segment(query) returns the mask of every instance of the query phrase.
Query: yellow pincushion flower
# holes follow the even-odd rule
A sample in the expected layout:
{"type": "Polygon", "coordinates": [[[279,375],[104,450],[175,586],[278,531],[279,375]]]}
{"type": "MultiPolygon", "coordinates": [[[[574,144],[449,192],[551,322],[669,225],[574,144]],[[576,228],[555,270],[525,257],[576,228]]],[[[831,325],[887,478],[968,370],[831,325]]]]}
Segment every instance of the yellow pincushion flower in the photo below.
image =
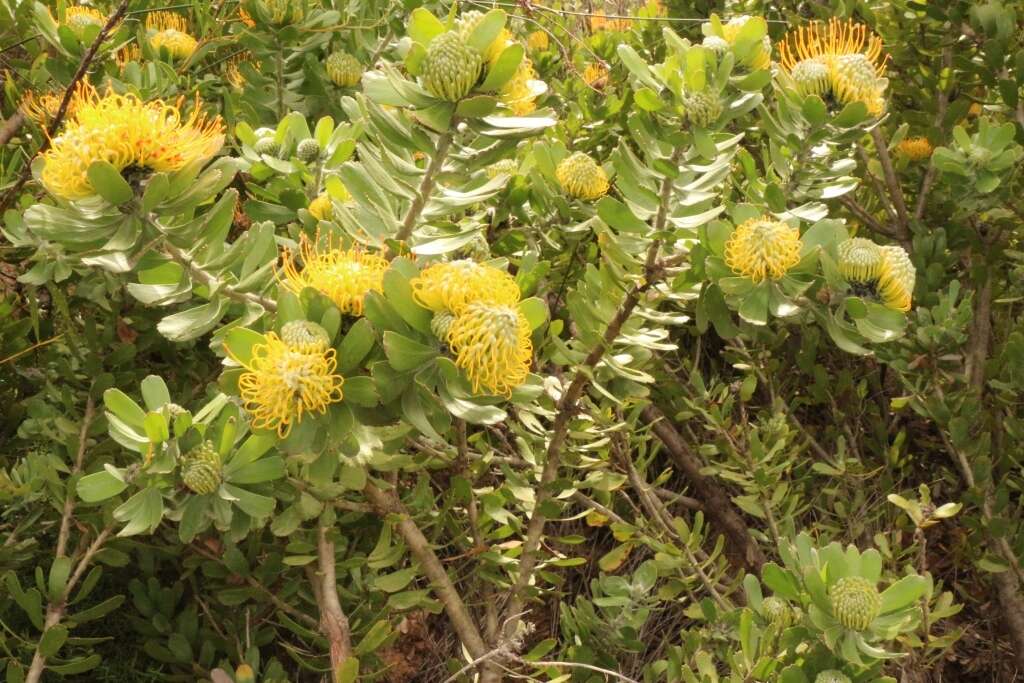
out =
{"type": "Polygon", "coordinates": [[[890,308],[902,311],[909,311],[912,303],[912,297],[916,279],[916,270],[907,253],[904,249],[898,246],[884,246],[880,248],[883,253],[882,263],[879,268],[879,275],[877,285],[878,294],[883,304],[890,308]]]}
{"type": "Polygon", "coordinates": [[[258,71],[261,65],[260,61],[255,59],[250,51],[244,51],[234,55],[226,62],[225,73],[225,79],[234,89],[242,89],[246,83],[246,77],[241,71],[242,65],[249,64],[253,69],[258,71]]]}
{"type": "MultiPolygon", "coordinates": [[[[58,90],[40,94],[30,91],[26,93],[19,104],[19,109],[25,117],[37,123],[40,128],[45,128],[57,115],[64,93],[58,90]]],[[[73,116],[76,99],[72,97],[66,114],[67,118],[73,116]]]]}
{"type": "Polygon", "coordinates": [[[550,42],[549,36],[547,32],[543,30],[539,30],[530,33],[527,37],[527,47],[532,50],[542,51],[548,49],[550,42]]]}
{"type": "Polygon", "coordinates": [[[560,162],[556,169],[556,177],[564,192],[572,197],[588,200],[594,200],[606,194],[609,187],[607,175],[601,166],[589,156],[582,152],[576,152],[560,162]]]}
{"type": "Polygon", "coordinates": [[[250,14],[242,6],[238,6],[238,17],[241,22],[246,26],[250,28],[255,27],[256,23],[250,14]]]}
{"type": "Polygon", "coordinates": [[[926,159],[932,155],[933,148],[929,140],[925,137],[914,137],[902,140],[897,146],[897,151],[903,156],[912,161],[918,161],[926,159]]]}
{"type": "Polygon", "coordinates": [[[118,68],[123,71],[127,64],[131,62],[142,63],[142,53],[140,47],[135,43],[130,43],[118,51],[115,57],[118,68]]]}
{"type": "Polygon", "coordinates": [[[297,294],[305,287],[316,289],[329,299],[344,313],[358,316],[362,315],[365,295],[371,291],[382,291],[384,273],[389,264],[382,256],[365,252],[357,248],[348,249],[334,248],[329,240],[325,249],[318,249],[317,240],[311,240],[304,235],[300,240],[301,269],[296,265],[295,256],[287,250],[283,256],[283,286],[297,294]]]}
{"type": "Polygon", "coordinates": [[[888,56],[882,54],[882,40],[863,25],[851,21],[843,22],[834,17],[827,25],[816,22],[789,32],[780,44],[780,65],[793,79],[802,94],[831,95],[839,104],[844,105],[857,101],[863,102],[871,114],[880,115],[885,109],[884,92],[889,82],[884,77],[888,56]]]}
{"type": "Polygon", "coordinates": [[[172,12],[158,11],[147,14],[146,22],[149,44],[158,54],[162,48],[166,49],[169,55],[175,59],[186,59],[194,53],[198,45],[198,41],[188,32],[189,28],[187,20],[182,16],[172,12]]]}
{"type": "Polygon", "coordinates": [[[766,278],[777,279],[783,276],[800,261],[800,253],[802,245],[798,229],[766,215],[759,218],[750,219],[737,226],[725,244],[725,262],[735,272],[756,282],[760,282],[766,278]]]}
{"type": "Polygon", "coordinates": [[[325,193],[321,193],[310,202],[307,209],[312,216],[318,220],[331,220],[333,213],[333,206],[330,196],[325,193]]]}
{"type": "Polygon", "coordinates": [[[582,74],[582,78],[589,87],[600,88],[606,84],[608,75],[608,69],[603,63],[597,62],[592,62],[586,66],[582,74]]]}
{"type": "Polygon", "coordinates": [[[444,312],[460,313],[471,303],[480,302],[498,305],[514,306],[520,299],[520,290],[513,277],[503,270],[467,259],[434,264],[425,268],[411,282],[414,298],[420,305],[437,313],[444,312]]]}
{"type": "Polygon", "coordinates": [[[90,26],[103,27],[108,19],[105,15],[95,8],[82,6],[73,6],[66,9],[63,25],[70,29],[77,37],[81,38],[85,29],[90,26]]]}
{"type": "Polygon", "coordinates": [[[838,249],[838,268],[842,276],[851,283],[867,283],[877,280],[884,255],[881,247],[869,239],[861,238],[850,238],[839,244],[838,249]]]}
{"type": "Polygon", "coordinates": [[[500,95],[500,100],[515,116],[524,116],[533,112],[537,109],[536,101],[537,93],[531,86],[531,81],[535,80],[537,76],[530,59],[523,57],[515,73],[502,89],[500,95]]]}
{"type": "Polygon", "coordinates": [[[533,353],[529,322],[515,305],[475,302],[467,304],[451,321],[447,330],[447,342],[456,358],[454,363],[466,373],[475,393],[483,389],[490,393],[509,396],[513,388],[523,383],[528,375],[533,353]]]}
{"type": "Polygon", "coordinates": [[[84,86],[74,95],[73,104],[75,113],[67,122],[63,131],[43,155],[45,163],[41,176],[44,185],[53,195],[70,200],[83,198],[96,194],[87,175],[88,167],[96,160],[108,160],[119,172],[126,169],[165,172],[178,170],[190,163],[208,159],[219,151],[224,141],[222,120],[218,117],[209,120],[201,111],[198,102],[189,116],[183,119],[180,109],[183,100],[174,105],[165,104],[162,100],[143,102],[132,94],[118,95],[110,89],[101,97],[92,86],[84,86]]]}
{"type": "Polygon", "coordinates": [[[285,438],[294,424],[299,423],[307,413],[324,413],[329,405],[342,400],[343,377],[335,373],[337,362],[335,350],[316,345],[302,345],[290,346],[273,332],[265,334],[264,342],[253,346],[251,359],[245,363],[234,357],[246,370],[239,379],[239,388],[244,407],[252,416],[253,428],[275,430],[280,438],[285,438]]]}
{"type": "Polygon", "coordinates": [[[632,21],[626,18],[612,17],[608,17],[603,10],[602,9],[590,16],[590,27],[592,32],[597,33],[603,31],[613,31],[620,32],[627,31],[631,28],[632,21]]]}

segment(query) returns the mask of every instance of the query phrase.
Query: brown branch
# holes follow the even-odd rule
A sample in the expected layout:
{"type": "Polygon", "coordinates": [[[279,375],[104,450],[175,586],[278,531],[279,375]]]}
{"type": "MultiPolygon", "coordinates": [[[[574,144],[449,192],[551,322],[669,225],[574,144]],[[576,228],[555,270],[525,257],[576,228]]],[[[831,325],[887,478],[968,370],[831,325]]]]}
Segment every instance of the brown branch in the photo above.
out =
{"type": "Polygon", "coordinates": [[[192,277],[216,290],[231,299],[246,304],[254,304],[262,307],[266,311],[273,312],[277,310],[277,304],[273,300],[254,293],[237,291],[234,287],[223,282],[218,278],[196,264],[185,250],[176,247],[168,242],[165,242],[162,248],[164,254],[187,269],[192,277]]]}
{"type": "MultiPolygon", "coordinates": [[[[75,462],[69,475],[69,479],[73,478],[81,472],[87,445],[87,435],[95,415],[95,404],[91,394],[87,399],[85,411],[83,415],[81,427],[79,431],[79,442],[75,462]]],[[[70,525],[76,503],[76,492],[68,490],[66,493],[61,522],[58,534],[55,554],[57,558],[65,557],[67,544],[70,533],[70,525]]]]}
{"type": "Polygon", "coordinates": [[[690,449],[680,434],[661,411],[652,405],[642,411],[642,416],[665,446],[669,455],[681,472],[691,483],[694,495],[704,503],[704,510],[710,521],[724,533],[736,555],[751,571],[758,572],[766,559],[751,535],[745,522],[739,514],[725,490],[701,472],[705,465],[690,449]]]}
{"type": "MultiPolygon", "coordinates": [[[[918,193],[914,213],[914,219],[918,221],[922,219],[926,206],[926,201],[938,172],[933,160],[930,159],[929,165],[922,180],[918,193]]],[[[940,128],[948,106],[949,94],[947,87],[943,89],[938,93],[935,123],[936,128],[940,128]]],[[[948,46],[943,49],[942,56],[942,64],[940,74],[947,69],[951,69],[953,61],[952,47],[948,46]]]]}
{"type": "Polygon", "coordinates": [[[0,127],[0,145],[6,145],[10,140],[18,131],[24,123],[24,116],[20,110],[10,116],[0,127]]]}
{"type": "MultiPolygon", "coordinates": [[[[655,283],[659,277],[658,256],[661,245],[661,239],[656,237],[648,248],[642,280],[630,289],[615,315],[609,323],[599,343],[595,346],[576,370],[572,380],[556,404],[556,413],[533,509],[528,523],[516,581],[512,586],[507,610],[506,634],[514,633],[518,626],[519,616],[523,611],[525,591],[531,580],[538,561],[537,554],[547,519],[543,508],[552,498],[551,485],[557,477],[570,421],[577,409],[577,404],[589,382],[592,371],[611,347],[642,297],[655,283]]],[[[664,177],[659,194],[659,206],[653,226],[656,236],[664,229],[667,222],[669,201],[673,185],[673,178],[664,177]]],[[[677,164],[682,150],[677,148],[669,163],[677,164]]]]}
{"type": "Polygon", "coordinates": [[[318,550],[319,582],[318,601],[320,609],[320,630],[329,641],[332,678],[336,679],[341,675],[343,666],[350,657],[352,652],[349,622],[341,607],[337,589],[335,546],[329,535],[330,529],[321,525],[318,529],[318,550]]]}
{"type": "Polygon", "coordinates": [[[433,586],[434,590],[441,601],[455,631],[473,659],[483,658],[491,649],[487,647],[474,620],[454,585],[427,539],[393,492],[382,490],[368,481],[363,490],[364,494],[379,514],[397,516],[395,523],[397,529],[433,586]]]}
{"type": "MultiPolygon", "coordinates": [[[[37,151],[37,155],[44,152],[50,147],[52,139],[56,134],[66,115],[72,98],[102,44],[116,25],[121,21],[127,10],[130,0],[122,0],[116,9],[110,16],[83,57],[65,91],[57,112],[47,128],[45,137],[37,151]]],[[[31,176],[31,163],[26,163],[19,178],[0,198],[0,214],[4,211],[11,203],[31,176]]]]}
{"type": "Polygon", "coordinates": [[[893,166],[887,143],[880,126],[875,126],[870,132],[875,145],[879,160],[882,167],[884,179],[897,214],[898,220],[897,224],[901,240],[910,241],[909,226],[909,218],[904,196],[893,166]]]}
{"type": "Polygon", "coordinates": [[[436,150],[429,164],[426,169],[415,198],[406,213],[399,231],[394,238],[397,242],[403,242],[409,239],[434,187],[436,180],[436,176],[440,171],[447,157],[452,144],[457,126],[457,121],[453,118],[449,125],[448,130],[443,133],[438,140],[436,150]]]}

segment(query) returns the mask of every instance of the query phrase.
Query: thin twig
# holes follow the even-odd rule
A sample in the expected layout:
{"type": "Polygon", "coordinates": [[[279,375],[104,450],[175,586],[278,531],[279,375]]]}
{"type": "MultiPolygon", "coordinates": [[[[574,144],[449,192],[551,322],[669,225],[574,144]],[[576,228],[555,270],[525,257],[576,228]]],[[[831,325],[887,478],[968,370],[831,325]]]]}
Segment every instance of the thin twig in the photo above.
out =
{"type": "Polygon", "coordinates": [[[342,668],[352,653],[349,621],[341,607],[337,588],[335,546],[330,537],[330,529],[321,525],[318,529],[318,548],[319,584],[318,601],[320,609],[320,630],[329,641],[332,678],[338,679],[342,672],[342,668]]]}
{"type": "MultiPolygon", "coordinates": [[[[73,478],[81,472],[87,446],[88,432],[95,415],[95,406],[93,398],[90,394],[87,399],[86,406],[79,432],[79,441],[75,461],[69,476],[73,478]]],[[[67,544],[70,533],[71,521],[76,502],[76,494],[69,490],[66,494],[60,528],[58,534],[55,553],[57,558],[65,557],[67,544]]]]}
{"type": "MultiPolygon", "coordinates": [[[[933,159],[930,159],[928,167],[923,178],[919,189],[914,212],[914,220],[921,221],[925,211],[927,198],[937,175],[938,171],[933,159]]],[[[935,123],[936,128],[940,128],[948,106],[949,94],[948,88],[944,88],[938,93],[935,123]]],[[[952,67],[953,58],[952,47],[948,46],[943,49],[941,73],[952,67]]]]}
{"type": "Polygon", "coordinates": [[[442,167],[452,144],[457,126],[457,121],[453,118],[449,125],[448,130],[443,133],[438,140],[435,152],[430,163],[426,169],[415,198],[406,213],[399,231],[394,238],[396,242],[403,242],[409,239],[434,187],[436,176],[442,167]]]}
{"type": "Polygon", "coordinates": [[[909,217],[902,190],[895,172],[889,152],[887,142],[884,137],[881,126],[876,126],[870,131],[883,172],[884,179],[893,205],[897,213],[899,233],[901,237],[901,241],[905,240],[909,243],[909,217]]]}

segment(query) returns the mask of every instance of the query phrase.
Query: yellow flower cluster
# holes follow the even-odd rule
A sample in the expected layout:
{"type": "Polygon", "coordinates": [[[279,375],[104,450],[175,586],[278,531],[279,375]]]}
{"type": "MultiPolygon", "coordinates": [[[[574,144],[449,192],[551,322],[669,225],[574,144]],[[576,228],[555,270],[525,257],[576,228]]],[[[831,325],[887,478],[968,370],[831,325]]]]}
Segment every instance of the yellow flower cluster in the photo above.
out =
{"type": "Polygon", "coordinates": [[[515,116],[524,116],[536,110],[537,91],[530,84],[537,79],[537,75],[529,58],[523,57],[514,75],[503,87],[500,94],[500,100],[515,116]]]}
{"type": "Polygon", "coordinates": [[[246,364],[227,352],[247,370],[239,378],[239,388],[244,407],[252,416],[252,426],[257,429],[273,429],[282,438],[287,437],[293,425],[299,423],[307,413],[324,413],[329,405],[342,400],[343,377],[335,373],[337,362],[335,349],[327,348],[326,335],[302,334],[288,328],[297,324],[308,326],[314,325],[303,320],[285,324],[281,337],[272,331],[266,334],[263,342],[252,346],[252,356],[246,364]],[[281,338],[293,340],[291,344],[281,338]]]}
{"type": "Polygon", "coordinates": [[[119,69],[123,71],[127,64],[131,62],[142,63],[142,53],[140,47],[135,43],[131,43],[118,50],[115,59],[119,69]]]}
{"type": "Polygon", "coordinates": [[[147,30],[149,44],[158,54],[163,47],[173,59],[186,59],[194,53],[198,45],[198,41],[190,34],[187,19],[173,12],[161,11],[147,13],[145,25],[147,30]]]}
{"type": "Polygon", "coordinates": [[[348,249],[334,248],[330,240],[324,249],[318,249],[319,236],[311,240],[304,235],[300,240],[299,254],[302,261],[301,269],[296,265],[295,255],[288,251],[283,254],[283,278],[281,284],[298,295],[306,286],[315,289],[331,300],[344,313],[357,316],[362,315],[365,295],[371,291],[382,291],[384,273],[389,263],[379,255],[365,252],[357,248],[348,249]]]}
{"type": "Polygon", "coordinates": [[[529,34],[526,41],[528,49],[538,51],[542,51],[548,49],[550,42],[549,36],[547,32],[543,30],[537,30],[529,34]]]}
{"type": "MultiPolygon", "coordinates": [[[[746,66],[756,70],[769,68],[771,64],[771,43],[769,37],[765,35],[760,44],[741,62],[746,66]]],[[[716,44],[726,49],[734,45],[742,29],[753,17],[747,15],[731,18],[722,27],[721,41],[716,44]]],[[[710,36],[705,41],[705,46],[715,49],[716,41],[709,40],[718,36],[710,36]]]]}
{"type": "Polygon", "coordinates": [[[602,62],[591,62],[583,69],[582,78],[588,86],[599,89],[606,85],[609,72],[607,67],[602,62]]]}
{"type": "Polygon", "coordinates": [[[556,169],[556,177],[564,192],[569,196],[585,200],[595,200],[606,194],[609,188],[609,183],[607,175],[602,167],[588,155],[582,152],[575,152],[560,162],[556,169]]]}
{"type": "Polygon", "coordinates": [[[928,158],[932,155],[933,147],[927,137],[914,137],[902,140],[897,146],[897,151],[903,156],[912,161],[920,161],[928,158]]]}
{"type": "Polygon", "coordinates": [[[178,170],[192,162],[208,159],[219,151],[224,141],[222,120],[218,117],[209,119],[201,112],[198,101],[188,118],[183,119],[180,109],[182,101],[170,106],[160,100],[145,103],[132,94],[118,95],[110,89],[101,97],[92,86],[83,86],[73,97],[74,115],[68,119],[63,131],[43,155],[45,164],[41,176],[44,185],[53,195],[69,200],[85,198],[95,193],[87,174],[90,165],[96,160],[106,160],[119,171],[130,169],[165,172],[178,170]]]}
{"type": "Polygon", "coordinates": [[[841,275],[855,286],[855,291],[867,287],[869,293],[875,297],[884,305],[895,310],[906,311],[910,310],[916,277],[916,270],[905,250],[898,246],[880,246],[870,240],[862,238],[850,238],[838,246],[838,265],[841,275]]]}
{"type": "Polygon", "coordinates": [[[620,32],[627,31],[631,28],[632,23],[631,19],[615,17],[608,17],[602,9],[590,16],[590,28],[593,33],[597,33],[603,31],[616,31],[620,32]]]}
{"type": "Polygon", "coordinates": [[[474,392],[484,391],[507,396],[528,376],[533,353],[529,322],[519,309],[520,291],[514,279],[507,273],[494,267],[468,260],[460,260],[428,266],[412,282],[414,298],[421,305],[435,312],[433,329],[438,336],[450,346],[456,365],[466,373],[474,392]]]}
{"type": "Polygon", "coordinates": [[[857,101],[864,102],[870,114],[879,115],[885,110],[884,92],[889,82],[884,77],[888,56],[882,54],[882,40],[863,25],[851,21],[843,22],[834,18],[826,25],[816,21],[788,33],[780,44],[781,67],[793,78],[802,94],[830,95],[842,106],[857,101]]]}
{"type": "MultiPolygon", "coordinates": [[[[62,91],[57,90],[40,94],[30,91],[25,94],[19,104],[19,109],[24,116],[38,124],[41,128],[45,128],[57,115],[59,107],[64,95],[62,91]]],[[[76,99],[72,97],[66,114],[67,118],[73,116],[76,99]]]]}
{"type": "Polygon", "coordinates": [[[725,262],[735,273],[759,283],[765,279],[779,279],[800,262],[802,245],[799,229],[766,215],[759,218],[752,218],[738,225],[725,243],[725,262]]]}
{"type": "Polygon", "coordinates": [[[255,59],[250,51],[244,51],[234,55],[226,62],[225,71],[225,78],[230,85],[236,89],[242,89],[246,83],[246,78],[240,68],[245,64],[249,64],[254,70],[258,71],[261,65],[260,61],[255,59]]]}
{"type": "Polygon", "coordinates": [[[77,36],[81,38],[85,29],[90,26],[102,27],[107,22],[107,17],[97,9],[91,7],[79,6],[73,6],[66,9],[63,25],[67,27],[77,36]]]}

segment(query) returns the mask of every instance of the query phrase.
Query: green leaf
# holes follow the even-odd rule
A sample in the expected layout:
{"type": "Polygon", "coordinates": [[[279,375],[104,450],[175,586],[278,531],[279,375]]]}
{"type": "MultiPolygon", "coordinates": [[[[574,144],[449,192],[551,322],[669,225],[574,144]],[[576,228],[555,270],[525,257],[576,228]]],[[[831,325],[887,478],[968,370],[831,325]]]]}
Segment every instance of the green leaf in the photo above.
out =
{"type": "Polygon", "coordinates": [[[232,503],[252,518],[261,519],[268,517],[273,513],[276,499],[254,493],[245,489],[225,483],[222,487],[225,493],[233,498],[232,503]]]}
{"type": "Polygon", "coordinates": [[[252,357],[252,349],[255,345],[265,343],[266,339],[262,334],[243,327],[236,327],[229,330],[224,337],[224,346],[230,357],[244,366],[248,365],[252,357]]]}
{"type": "Polygon", "coordinates": [[[408,25],[407,34],[413,40],[426,46],[437,36],[446,31],[445,25],[436,17],[426,9],[421,7],[412,11],[408,25]]]}
{"type": "Polygon", "coordinates": [[[407,323],[414,329],[428,336],[431,332],[430,325],[433,313],[416,303],[409,279],[396,268],[390,268],[384,273],[383,284],[383,292],[388,302],[402,318],[407,323]]]}
{"type": "Polygon", "coordinates": [[[770,562],[762,567],[762,580],[765,586],[771,589],[774,594],[791,601],[800,601],[800,592],[799,583],[792,573],[784,569],[773,563],[770,562]]]}
{"type": "Polygon", "coordinates": [[[58,557],[52,562],[48,578],[48,594],[51,601],[59,601],[63,593],[69,577],[71,569],[71,559],[67,557],[58,557]]]}
{"type": "Polygon", "coordinates": [[[499,36],[505,25],[506,19],[506,13],[499,9],[494,9],[487,12],[474,29],[467,41],[469,47],[484,55],[499,36]]]}
{"type": "Polygon", "coordinates": [[[693,46],[686,51],[685,80],[686,90],[696,92],[702,91],[705,87],[707,82],[707,78],[705,69],[706,59],[706,52],[705,48],[698,46],[693,46]]]}
{"type": "Polygon", "coordinates": [[[145,488],[137,493],[113,511],[113,516],[116,520],[128,523],[118,534],[119,538],[145,533],[151,533],[157,528],[164,514],[163,500],[160,491],[155,488],[145,488]]]}
{"type": "Polygon", "coordinates": [[[87,176],[91,185],[96,192],[107,201],[115,206],[123,204],[134,198],[134,192],[118,171],[110,162],[103,160],[98,160],[91,163],[87,171],[87,176]]]}
{"type": "Polygon", "coordinates": [[[383,342],[385,353],[392,368],[400,372],[408,371],[421,367],[439,355],[437,350],[391,331],[384,333],[383,342]]]}
{"type": "Polygon", "coordinates": [[[63,663],[47,662],[46,669],[63,676],[85,673],[97,667],[102,661],[101,655],[97,654],[93,654],[86,657],[82,657],[69,660],[63,663]]]}
{"type": "Polygon", "coordinates": [[[108,411],[128,425],[143,431],[146,414],[136,402],[119,389],[108,389],[104,394],[104,403],[108,411]]]}
{"type": "Polygon", "coordinates": [[[500,91],[514,75],[524,57],[525,49],[518,43],[513,43],[505,48],[494,63],[488,69],[486,77],[480,89],[485,91],[494,92],[500,91]]]}
{"type": "Polygon", "coordinates": [[[359,642],[353,649],[353,655],[360,656],[372,653],[385,642],[392,632],[389,622],[383,619],[374,623],[359,642]]]}
{"type": "Polygon", "coordinates": [[[234,484],[258,484],[283,478],[287,472],[284,461],[280,456],[273,456],[262,458],[225,473],[225,479],[234,484]]]}
{"type": "Polygon", "coordinates": [[[887,614],[911,605],[921,599],[927,593],[929,582],[925,577],[913,575],[904,577],[887,588],[881,595],[882,601],[881,614],[887,614]]]}
{"type": "Polygon", "coordinates": [[[613,229],[619,232],[645,235],[651,231],[647,223],[637,218],[625,204],[612,197],[605,195],[597,204],[598,216],[613,229]]]}
{"type": "Polygon", "coordinates": [[[68,639],[68,628],[62,625],[55,625],[47,629],[43,634],[37,645],[39,653],[44,657],[49,658],[55,656],[68,639]]]}
{"type": "Polygon", "coordinates": [[[820,126],[825,123],[827,116],[827,108],[823,100],[817,95],[811,94],[806,97],[801,106],[801,110],[804,117],[814,126],[820,126]]]}
{"type": "Polygon", "coordinates": [[[355,683],[359,680],[360,662],[356,657],[349,657],[343,662],[334,675],[335,683],[355,683]]]}
{"type": "Polygon", "coordinates": [[[380,590],[389,593],[395,593],[404,589],[416,576],[417,572],[414,566],[388,574],[379,576],[374,581],[374,586],[380,590]]]}
{"type": "Polygon", "coordinates": [[[649,87],[643,87],[636,90],[634,94],[637,105],[642,109],[646,111],[658,111],[664,108],[665,102],[661,100],[657,92],[649,87]]]}
{"type": "Polygon", "coordinates": [[[171,341],[180,342],[190,341],[202,336],[211,330],[220,320],[226,312],[229,306],[229,301],[223,297],[217,297],[215,300],[188,310],[165,317],[157,325],[158,331],[171,341]]]}
{"type": "Polygon", "coordinates": [[[171,402],[169,391],[163,379],[156,375],[148,375],[141,383],[141,391],[147,410],[154,411],[171,402]]]}
{"type": "Polygon", "coordinates": [[[90,503],[100,502],[119,494],[127,488],[127,484],[120,478],[105,470],[85,476],[78,480],[76,487],[77,494],[83,502],[90,503]]]}
{"type": "Polygon", "coordinates": [[[373,346],[376,338],[372,324],[364,318],[360,318],[351,327],[337,348],[338,370],[342,375],[346,375],[361,366],[362,362],[373,346]]]}
{"type": "Polygon", "coordinates": [[[494,112],[498,105],[498,98],[488,95],[478,95],[463,99],[457,105],[455,111],[456,115],[463,118],[481,118],[489,115],[494,112]]]}
{"type": "Polygon", "coordinates": [[[536,330],[540,327],[547,321],[549,312],[547,304],[541,299],[537,297],[532,297],[519,302],[519,309],[528,320],[532,330],[536,330]]]}
{"type": "Polygon", "coordinates": [[[868,114],[866,106],[863,102],[855,101],[845,106],[841,112],[833,119],[833,124],[838,127],[845,128],[850,128],[861,123],[867,118],[868,114]]]}
{"type": "Polygon", "coordinates": [[[769,288],[767,281],[763,281],[744,297],[739,307],[738,312],[741,318],[754,325],[766,325],[768,316],[769,288]]]}

